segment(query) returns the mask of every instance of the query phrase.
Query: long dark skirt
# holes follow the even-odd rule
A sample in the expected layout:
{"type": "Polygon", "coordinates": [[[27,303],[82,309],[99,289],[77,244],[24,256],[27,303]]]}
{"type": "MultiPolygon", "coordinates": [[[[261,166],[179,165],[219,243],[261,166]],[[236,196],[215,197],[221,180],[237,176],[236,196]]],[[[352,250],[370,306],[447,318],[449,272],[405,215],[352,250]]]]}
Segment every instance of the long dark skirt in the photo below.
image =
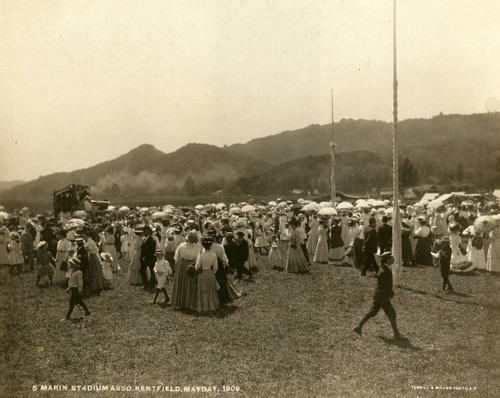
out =
{"type": "Polygon", "coordinates": [[[193,260],[180,259],[176,265],[176,271],[174,277],[171,304],[175,309],[190,309],[194,306],[194,302],[196,298],[196,289],[197,275],[196,273],[190,274],[187,270],[189,265],[193,263],[193,260]]]}
{"type": "Polygon", "coordinates": [[[431,246],[432,244],[430,236],[425,237],[419,237],[417,241],[415,252],[415,261],[416,265],[431,266],[433,265],[433,261],[431,253],[431,246]]]}
{"type": "Polygon", "coordinates": [[[89,289],[96,292],[104,289],[104,284],[102,272],[102,267],[101,262],[97,254],[90,253],[88,254],[89,260],[89,266],[87,276],[89,289]]]}
{"type": "Polygon", "coordinates": [[[359,238],[355,238],[353,246],[354,258],[354,264],[356,268],[361,269],[363,265],[364,261],[363,246],[363,240],[359,238]]]}
{"type": "Polygon", "coordinates": [[[402,262],[408,264],[413,262],[413,256],[411,244],[409,237],[409,234],[403,234],[402,237],[402,262]]]}
{"type": "Polygon", "coordinates": [[[227,280],[227,270],[220,259],[218,259],[218,269],[216,274],[215,274],[217,282],[220,288],[217,292],[219,303],[222,305],[232,302],[233,300],[229,293],[228,289],[227,280]]]}

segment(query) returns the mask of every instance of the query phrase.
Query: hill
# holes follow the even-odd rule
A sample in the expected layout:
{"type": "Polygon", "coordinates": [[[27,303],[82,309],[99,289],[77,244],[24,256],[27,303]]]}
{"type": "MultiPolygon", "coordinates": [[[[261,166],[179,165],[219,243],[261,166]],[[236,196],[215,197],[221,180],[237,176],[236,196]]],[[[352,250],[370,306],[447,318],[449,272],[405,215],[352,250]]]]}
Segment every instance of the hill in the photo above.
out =
{"type": "Polygon", "coordinates": [[[20,180],[16,180],[14,181],[0,181],[0,193],[7,190],[12,188],[25,182],[20,180]]]}
{"type": "MultiPolygon", "coordinates": [[[[461,162],[463,171],[463,179],[473,181],[480,187],[487,188],[498,175],[495,164],[500,158],[500,113],[464,115],[441,115],[428,119],[408,119],[400,122],[398,139],[401,157],[408,157],[417,166],[422,183],[436,178],[444,183],[457,179],[457,168],[461,162]]],[[[321,155],[329,152],[329,145],[331,138],[331,124],[325,125],[311,125],[302,129],[283,132],[279,134],[252,140],[244,144],[236,144],[227,148],[232,152],[250,155],[274,165],[309,155],[321,155]]],[[[376,121],[344,119],[334,125],[336,148],[337,152],[345,152],[368,150],[377,153],[384,162],[390,162],[392,154],[392,123],[376,121]]]]}
{"type": "Polygon", "coordinates": [[[78,182],[90,185],[93,194],[103,196],[109,199],[117,196],[124,197],[146,196],[152,194],[172,194],[183,193],[187,191],[191,194],[207,190],[212,191],[224,188],[226,184],[248,172],[258,172],[270,166],[266,162],[258,161],[248,156],[236,154],[215,146],[200,144],[189,144],[172,153],[167,154],[148,144],[144,144],[117,158],[88,168],[65,173],[54,173],[14,187],[0,194],[0,198],[7,200],[22,200],[27,198],[33,199],[49,200],[53,191],[71,183],[78,182]]]}
{"type": "MultiPolygon", "coordinates": [[[[237,179],[229,189],[235,193],[245,192],[258,195],[270,193],[288,192],[297,188],[307,191],[317,189],[322,192],[328,192],[330,184],[330,170],[331,158],[329,154],[313,156],[310,155],[289,161],[264,171],[237,179]]],[[[384,163],[380,155],[370,151],[340,152],[336,157],[336,183],[337,189],[351,193],[359,193],[363,194],[374,188],[380,189],[384,186],[390,185],[392,176],[392,167],[390,163],[384,163]]]]}

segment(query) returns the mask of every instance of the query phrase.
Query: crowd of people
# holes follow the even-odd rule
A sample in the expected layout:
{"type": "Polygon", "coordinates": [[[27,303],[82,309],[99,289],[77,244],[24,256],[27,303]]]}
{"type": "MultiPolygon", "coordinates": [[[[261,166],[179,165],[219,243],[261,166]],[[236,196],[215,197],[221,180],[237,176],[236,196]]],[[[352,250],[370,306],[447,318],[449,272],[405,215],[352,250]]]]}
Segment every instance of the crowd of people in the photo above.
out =
{"type": "MultiPolygon", "coordinates": [[[[151,303],[157,303],[160,292],[174,309],[202,312],[212,312],[242,296],[237,280],[245,278],[251,282],[258,268],[256,256],[265,256],[274,270],[308,274],[312,264],[323,264],[351,266],[365,276],[371,271],[378,275],[382,259],[392,248],[392,207],[388,201],[360,200],[353,204],[342,202],[334,207],[331,203],[300,200],[296,203],[286,202],[199,205],[195,207],[175,207],[130,209],[126,206],[114,208],[97,215],[78,210],[79,219],[45,214],[34,215],[26,207],[20,212],[0,212],[0,264],[7,265],[13,277],[22,272],[36,272],[35,284],[40,285],[54,284],[67,287],[71,292],[69,318],[75,305],[80,304],[87,314],[91,314],[83,301],[84,296],[113,288],[113,276],[120,275],[131,285],[140,285],[155,295],[151,303]],[[170,283],[171,297],[167,292],[170,283]]],[[[450,272],[467,272],[474,268],[500,272],[500,237],[498,204],[471,203],[431,206],[423,201],[412,205],[400,205],[402,216],[402,261],[404,266],[439,266],[443,280],[443,290],[452,289],[449,277],[450,272]]]]}

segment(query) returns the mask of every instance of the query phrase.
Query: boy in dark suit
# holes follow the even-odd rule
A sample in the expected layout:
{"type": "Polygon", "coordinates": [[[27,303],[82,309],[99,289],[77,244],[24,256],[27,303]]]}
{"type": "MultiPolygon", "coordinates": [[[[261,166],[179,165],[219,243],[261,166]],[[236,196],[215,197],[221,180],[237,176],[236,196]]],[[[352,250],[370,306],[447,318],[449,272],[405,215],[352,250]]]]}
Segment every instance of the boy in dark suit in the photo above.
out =
{"type": "Polygon", "coordinates": [[[380,255],[381,269],[377,273],[377,285],[373,300],[372,306],[369,312],[365,315],[357,326],[353,330],[356,334],[362,335],[362,327],[370,318],[376,316],[380,309],[383,309],[391,324],[394,334],[394,340],[400,340],[401,336],[397,327],[396,320],[396,312],[391,302],[394,295],[393,288],[393,280],[391,268],[389,266],[394,263],[394,259],[389,251],[380,255]]]}

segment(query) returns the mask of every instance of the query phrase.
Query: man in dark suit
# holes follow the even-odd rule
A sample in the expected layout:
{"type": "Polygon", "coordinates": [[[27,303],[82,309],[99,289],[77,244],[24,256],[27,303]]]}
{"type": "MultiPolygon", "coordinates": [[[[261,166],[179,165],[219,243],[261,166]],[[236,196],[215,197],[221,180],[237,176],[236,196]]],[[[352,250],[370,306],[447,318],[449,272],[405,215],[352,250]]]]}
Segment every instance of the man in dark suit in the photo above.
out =
{"type": "Polygon", "coordinates": [[[253,273],[244,266],[245,262],[248,258],[249,253],[249,249],[248,242],[244,238],[244,232],[239,230],[236,234],[236,239],[232,238],[235,236],[232,233],[226,234],[226,239],[227,243],[224,247],[229,261],[230,267],[236,269],[237,273],[236,279],[241,279],[243,273],[247,274],[251,278],[253,273]]]}
{"type": "Polygon", "coordinates": [[[389,266],[394,263],[394,259],[389,251],[380,255],[381,269],[377,274],[377,286],[374,294],[372,307],[369,312],[365,315],[357,326],[352,330],[357,334],[362,335],[362,327],[370,318],[376,316],[380,309],[384,309],[383,310],[390,321],[394,334],[394,339],[398,340],[402,339],[396,324],[396,312],[390,300],[394,297],[392,271],[389,266]]]}
{"type": "Polygon", "coordinates": [[[154,288],[156,284],[155,274],[154,271],[154,267],[156,260],[155,251],[156,253],[156,241],[153,237],[151,228],[149,226],[145,226],[143,230],[145,237],[141,246],[141,256],[140,261],[141,265],[140,272],[144,285],[144,289],[154,288]],[[148,283],[146,268],[149,268],[151,277],[148,283]]]}
{"type": "Polygon", "coordinates": [[[382,225],[378,229],[378,246],[380,249],[380,253],[390,252],[392,249],[392,227],[388,225],[388,217],[383,215],[382,220],[382,225]]]}
{"type": "Polygon", "coordinates": [[[362,276],[366,276],[366,272],[370,269],[374,269],[378,273],[379,268],[377,263],[375,259],[375,253],[377,252],[377,248],[378,240],[377,242],[376,224],[376,220],[373,216],[369,220],[369,224],[364,230],[364,239],[363,250],[365,257],[361,274],[362,276]]]}

